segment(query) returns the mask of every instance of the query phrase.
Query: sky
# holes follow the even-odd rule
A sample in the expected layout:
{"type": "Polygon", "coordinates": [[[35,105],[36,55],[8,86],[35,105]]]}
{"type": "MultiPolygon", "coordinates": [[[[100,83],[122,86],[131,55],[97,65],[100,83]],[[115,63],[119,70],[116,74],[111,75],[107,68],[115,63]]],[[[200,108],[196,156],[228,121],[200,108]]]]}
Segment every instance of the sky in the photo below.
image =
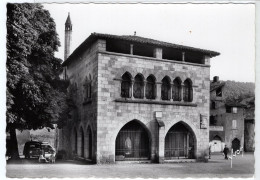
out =
{"type": "Polygon", "coordinates": [[[211,79],[215,76],[219,76],[220,80],[231,80],[243,82],[255,82],[255,5],[251,4],[89,4],[50,4],[43,4],[45,9],[49,10],[56,23],[56,27],[61,43],[59,50],[55,55],[59,58],[64,59],[64,30],[66,18],[69,12],[73,27],[71,52],[73,52],[90,34],[94,32],[118,35],[133,35],[136,30],[136,35],[172,43],[216,51],[222,54],[211,59],[211,79]]]}

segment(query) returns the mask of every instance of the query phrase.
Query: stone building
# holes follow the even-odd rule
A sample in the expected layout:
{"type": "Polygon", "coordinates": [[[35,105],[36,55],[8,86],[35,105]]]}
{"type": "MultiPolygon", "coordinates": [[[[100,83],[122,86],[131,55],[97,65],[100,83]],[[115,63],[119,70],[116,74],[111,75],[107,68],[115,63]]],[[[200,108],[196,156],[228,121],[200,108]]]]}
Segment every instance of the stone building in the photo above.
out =
{"type": "Polygon", "coordinates": [[[245,106],[243,104],[234,102],[228,102],[226,101],[228,94],[226,93],[227,89],[224,82],[220,81],[218,76],[215,76],[210,86],[210,117],[209,136],[210,144],[212,152],[222,152],[226,144],[229,149],[233,148],[233,150],[237,150],[244,146],[244,110],[245,106]]]}
{"type": "Polygon", "coordinates": [[[241,104],[243,104],[246,106],[245,109],[245,119],[244,124],[245,122],[244,137],[244,142],[245,140],[244,146],[244,150],[247,152],[253,152],[255,149],[255,97],[249,97],[251,98],[247,98],[242,101],[241,104]]]}
{"type": "Polygon", "coordinates": [[[59,150],[65,151],[69,157],[74,156],[90,159],[95,163],[108,163],[117,161],[138,160],[148,160],[154,162],[162,162],[174,159],[187,158],[201,160],[205,160],[208,154],[209,133],[210,71],[210,58],[218,56],[218,52],[169,43],[137,36],[122,36],[106,34],[92,33],[64,62],[64,75],[71,83],[70,89],[72,98],[74,103],[70,121],[67,126],[60,130],[59,150]]]}

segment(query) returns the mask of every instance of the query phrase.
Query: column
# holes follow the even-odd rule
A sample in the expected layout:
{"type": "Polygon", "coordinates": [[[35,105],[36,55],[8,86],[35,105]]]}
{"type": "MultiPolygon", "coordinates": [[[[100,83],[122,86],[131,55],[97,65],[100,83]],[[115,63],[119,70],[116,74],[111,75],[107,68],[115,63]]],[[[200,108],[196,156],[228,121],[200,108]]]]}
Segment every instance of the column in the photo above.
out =
{"type": "Polygon", "coordinates": [[[208,65],[210,65],[210,56],[205,55],[204,58],[204,60],[203,64],[208,65]]]}
{"type": "Polygon", "coordinates": [[[165,143],[165,139],[164,141],[165,135],[164,137],[165,131],[165,127],[163,126],[161,127],[157,127],[159,128],[158,141],[158,162],[160,163],[164,163],[165,143]]]}
{"type": "Polygon", "coordinates": [[[131,95],[131,99],[134,99],[133,93],[134,95],[133,90],[134,92],[133,88],[134,84],[134,80],[132,80],[131,83],[131,93],[130,91],[131,95]]]}
{"type": "Polygon", "coordinates": [[[162,55],[163,51],[162,53],[162,48],[154,48],[154,50],[153,54],[154,58],[162,59],[162,55]]]}
{"type": "Polygon", "coordinates": [[[133,55],[133,44],[130,44],[130,54],[133,55]]]}
{"type": "Polygon", "coordinates": [[[156,82],[156,100],[159,101],[161,100],[161,87],[162,83],[160,82],[156,82]]]}
{"type": "Polygon", "coordinates": [[[184,86],[183,82],[181,85],[181,102],[184,102],[183,98],[183,94],[184,90],[183,92],[184,86]]]}
{"type": "Polygon", "coordinates": [[[182,52],[182,61],[185,62],[185,52],[182,52]]]}
{"type": "Polygon", "coordinates": [[[143,89],[144,93],[143,91],[143,99],[146,99],[146,95],[145,97],[146,93],[146,86],[147,82],[148,81],[144,80],[144,84],[143,87],[144,85],[143,89]]]}
{"type": "Polygon", "coordinates": [[[172,89],[173,83],[170,83],[170,101],[173,101],[172,94],[172,89]]]}

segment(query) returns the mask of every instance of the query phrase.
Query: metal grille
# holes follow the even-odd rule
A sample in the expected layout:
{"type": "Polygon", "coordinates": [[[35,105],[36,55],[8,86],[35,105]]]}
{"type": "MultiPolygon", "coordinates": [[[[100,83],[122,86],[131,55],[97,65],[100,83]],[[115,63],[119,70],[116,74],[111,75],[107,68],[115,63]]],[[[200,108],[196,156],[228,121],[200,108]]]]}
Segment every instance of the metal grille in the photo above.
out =
{"type": "Polygon", "coordinates": [[[168,134],[167,132],[165,147],[165,158],[185,158],[188,156],[187,141],[187,133],[181,132],[169,132],[168,134]]]}
{"type": "Polygon", "coordinates": [[[135,126],[130,127],[130,126],[123,128],[119,133],[116,140],[116,156],[121,158],[117,159],[120,160],[142,160],[149,159],[149,139],[147,134],[145,130],[137,124],[139,126],[133,127],[135,126]]]}
{"type": "Polygon", "coordinates": [[[170,159],[189,158],[194,158],[194,149],[195,145],[194,142],[194,137],[193,133],[188,130],[182,123],[177,123],[170,129],[165,138],[165,159],[170,159]]]}

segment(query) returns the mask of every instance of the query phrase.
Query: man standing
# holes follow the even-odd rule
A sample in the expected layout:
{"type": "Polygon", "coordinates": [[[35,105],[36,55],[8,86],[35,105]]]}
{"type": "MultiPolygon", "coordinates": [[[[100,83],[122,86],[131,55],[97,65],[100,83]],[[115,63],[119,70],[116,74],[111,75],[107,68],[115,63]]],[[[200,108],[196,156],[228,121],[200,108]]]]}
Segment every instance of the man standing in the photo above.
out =
{"type": "Polygon", "coordinates": [[[229,148],[228,150],[227,145],[225,145],[225,147],[223,151],[224,155],[225,155],[225,159],[228,159],[227,155],[229,151],[229,148]]]}

